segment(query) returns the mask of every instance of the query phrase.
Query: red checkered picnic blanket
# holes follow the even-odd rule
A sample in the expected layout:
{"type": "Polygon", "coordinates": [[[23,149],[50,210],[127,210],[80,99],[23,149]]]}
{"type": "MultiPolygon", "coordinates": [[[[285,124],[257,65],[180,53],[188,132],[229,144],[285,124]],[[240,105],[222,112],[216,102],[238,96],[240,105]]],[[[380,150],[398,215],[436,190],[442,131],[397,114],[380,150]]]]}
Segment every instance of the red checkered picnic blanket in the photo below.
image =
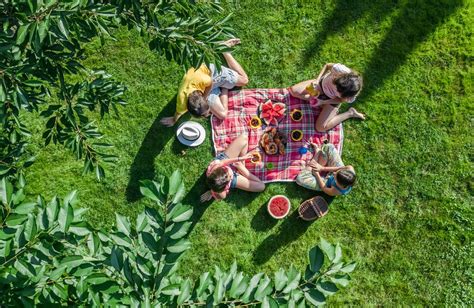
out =
{"type": "Polygon", "coordinates": [[[288,107],[285,115],[278,124],[278,130],[287,135],[286,155],[266,155],[261,149],[263,164],[246,163],[247,168],[264,182],[293,181],[304,166],[314,155],[309,151],[305,154],[301,155],[298,150],[305,144],[304,139],[308,140],[312,137],[313,143],[322,144],[326,139],[336,147],[341,154],[342,148],[343,136],[342,123],[329,131],[321,134],[315,130],[315,119],[318,115],[321,108],[312,108],[309,103],[290,95],[287,89],[246,89],[237,91],[229,91],[228,113],[224,121],[213,116],[211,121],[214,146],[216,153],[223,152],[235,138],[242,134],[248,134],[248,150],[259,149],[259,140],[264,131],[264,126],[257,129],[251,128],[249,124],[250,119],[257,114],[259,105],[269,99],[273,102],[282,102],[288,107]],[[295,109],[300,109],[303,113],[303,119],[297,123],[290,118],[290,112],[295,109]],[[303,140],[296,142],[291,139],[290,132],[296,129],[303,131],[303,140]]]}

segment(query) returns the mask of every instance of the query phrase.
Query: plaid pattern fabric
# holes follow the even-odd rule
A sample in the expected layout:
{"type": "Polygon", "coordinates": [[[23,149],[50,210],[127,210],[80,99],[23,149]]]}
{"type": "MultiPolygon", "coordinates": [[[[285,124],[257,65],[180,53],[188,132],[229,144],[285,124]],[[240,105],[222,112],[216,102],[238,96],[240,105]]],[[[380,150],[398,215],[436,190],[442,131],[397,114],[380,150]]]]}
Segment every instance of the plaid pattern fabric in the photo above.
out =
{"type": "Polygon", "coordinates": [[[254,164],[248,161],[246,163],[247,168],[254,174],[266,183],[273,182],[295,181],[297,175],[311,159],[313,155],[312,150],[301,156],[299,149],[305,144],[304,139],[308,140],[312,137],[314,143],[321,144],[326,139],[335,146],[339,153],[342,153],[343,132],[341,123],[326,133],[320,133],[315,130],[315,119],[318,115],[321,108],[312,108],[308,102],[301,100],[290,95],[287,89],[247,89],[236,91],[229,91],[228,115],[223,121],[215,117],[211,118],[213,142],[216,153],[223,152],[235,138],[242,134],[248,134],[249,151],[254,150],[260,150],[264,164],[254,164]],[[251,118],[257,114],[259,105],[269,99],[273,102],[283,102],[287,107],[286,115],[279,121],[278,130],[287,135],[286,155],[267,155],[259,148],[259,140],[265,129],[264,125],[256,129],[251,128],[249,124],[251,118]],[[290,118],[290,112],[295,109],[300,109],[303,113],[303,119],[297,123],[290,118]],[[303,140],[296,142],[290,138],[291,131],[299,128],[303,133],[303,140]],[[268,169],[268,163],[272,163],[274,168],[268,169]]]}

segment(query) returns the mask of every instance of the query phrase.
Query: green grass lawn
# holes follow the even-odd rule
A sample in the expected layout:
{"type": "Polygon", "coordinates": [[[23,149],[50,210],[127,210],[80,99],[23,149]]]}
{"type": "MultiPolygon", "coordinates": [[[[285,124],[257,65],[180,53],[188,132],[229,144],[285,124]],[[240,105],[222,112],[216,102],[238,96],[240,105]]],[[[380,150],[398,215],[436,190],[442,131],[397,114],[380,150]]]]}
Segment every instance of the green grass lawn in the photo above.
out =
{"type": "MultiPolygon", "coordinates": [[[[293,263],[302,270],[307,261],[307,250],[323,237],[332,242],[341,242],[346,257],[359,262],[352,283],[331,300],[331,304],[408,305],[463,304],[473,306],[473,182],[472,171],[473,121],[473,3],[455,0],[437,1],[341,1],[244,1],[225,7],[234,14],[231,22],[243,44],[233,52],[250,76],[249,88],[280,88],[314,77],[326,62],[341,62],[359,71],[364,76],[365,88],[354,107],[367,115],[367,121],[348,120],[344,125],[345,134],[343,160],[355,166],[360,178],[352,194],[335,199],[327,216],[312,225],[296,219],[295,211],[288,219],[275,223],[266,213],[264,206],[272,195],[282,193],[290,197],[293,210],[312,193],[294,184],[270,184],[262,194],[235,192],[226,200],[203,206],[196,200],[205,189],[203,171],[213,156],[210,138],[197,149],[187,149],[179,144],[172,129],[161,127],[158,122],[161,117],[172,115],[175,105],[175,94],[184,69],[149,51],[146,42],[135,33],[121,30],[116,33],[117,41],[108,41],[103,47],[96,41],[88,50],[87,66],[105,69],[128,86],[127,99],[129,105],[122,109],[120,118],[107,117],[99,123],[120,159],[116,165],[106,169],[107,179],[99,184],[92,174],[81,176],[82,163],[74,160],[73,155],[60,147],[50,146],[41,150],[39,137],[32,144],[39,151],[38,160],[28,171],[29,195],[42,194],[46,197],[78,189],[82,204],[90,208],[88,218],[94,226],[110,226],[115,219],[114,212],[133,217],[148,203],[138,193],[138,181],[159,174],[170,175],[175,168],[182,171],[188,191],[185,201],[195,206],[194,228],[191,234],[192,247],[182,262],[181,273],[195,277],[204,271],[212,271],[215,264],[227,268],[236,259],[240,269],[251,273],[259,271],[270,272],[293,263]]],[[[40,137],[43,121],[31,119],[31,128],[40,137]]],[[[210,126],[207,120],[197,120],[205,125],[209,134],[210,126]]]]}

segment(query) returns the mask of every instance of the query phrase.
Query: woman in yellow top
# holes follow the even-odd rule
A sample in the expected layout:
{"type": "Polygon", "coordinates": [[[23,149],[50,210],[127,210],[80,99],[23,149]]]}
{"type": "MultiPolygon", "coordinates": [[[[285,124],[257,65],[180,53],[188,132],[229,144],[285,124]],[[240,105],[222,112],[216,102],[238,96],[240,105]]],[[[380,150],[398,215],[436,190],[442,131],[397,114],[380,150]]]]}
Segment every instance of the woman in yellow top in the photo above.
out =
{"type": "MultiPolygon", "coordinates": [[[[248,82],[248,76],[241,66],[228,51],[222,54],[223,55],[229,67],[222,66],[219,73],[214,64],[210,64],[209,67],[203,64],[197,70],[193,68],[189,69],[183,78],[178,91],[176,112],[173,117],[165,117],[160,120],[161,125],[169,126],[173,126],[182,115],[188,111],[195,116],[207,117],[212,113],[220,119],[225,119],[228,110],[227,101],[227,90],[237,86],[245,86],[248,82]]],[[[241,43],[240,39],[230,39],[222,44],[231,47],[241,43]]]]}

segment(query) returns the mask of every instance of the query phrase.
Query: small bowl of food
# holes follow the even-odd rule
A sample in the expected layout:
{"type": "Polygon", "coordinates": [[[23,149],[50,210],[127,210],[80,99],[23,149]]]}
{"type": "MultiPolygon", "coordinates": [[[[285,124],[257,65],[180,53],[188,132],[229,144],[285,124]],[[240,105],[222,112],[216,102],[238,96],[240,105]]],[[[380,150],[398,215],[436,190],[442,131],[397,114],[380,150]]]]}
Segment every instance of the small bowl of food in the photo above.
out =
{"type": "Polygon", "coordinates": [[[303,116],[303,114],[301,110],[299,109],[295,109],[291,111],[290,115],[292,120],[296,122],[298,122],[302,120],[303,116]]]}
{"type": "Polygon", "coordinates": [[[256,129],[261,127],[262,125],[262,123],[259,117],[255,116],[253,117],[249,120],[249,124],[251,128],[256,129]]]}
{"type": "Polygon", "coordinates": [[[303,138],[303,132],[300,130],[292,130],[291,133],[291,139],[294,141],[301,141],[303,138]]]}
{"type": "Polygon", "coordinates": [[[290,201],[286,196],[282,195],[276,195],[272,197],[268,203],[267,208],[268,212],[273,218],[278,219],[282,219],[287,216],[289,212],[291,207],[291,203],[290,201]]]}

